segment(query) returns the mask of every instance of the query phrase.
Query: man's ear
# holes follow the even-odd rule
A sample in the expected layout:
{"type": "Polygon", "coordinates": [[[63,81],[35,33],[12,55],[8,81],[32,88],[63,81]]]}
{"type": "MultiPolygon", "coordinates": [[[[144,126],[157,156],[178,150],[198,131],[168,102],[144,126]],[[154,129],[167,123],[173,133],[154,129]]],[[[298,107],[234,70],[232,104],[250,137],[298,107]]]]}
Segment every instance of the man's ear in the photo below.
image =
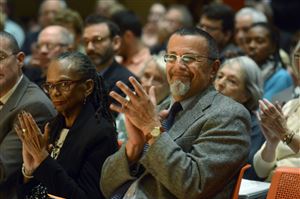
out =
{"type": "Polygon", "coordinates": [[[127,44],[132,42],[133,41],[135,36],[132,31],[128,30],[126,30],[123,35],[122,37],[125,43],[126,41],[127,44]]]}
{"type": "Polygon", "coordinates": [[[85,86],[86,84],[85,95],[86,97],[90,95],[93,91],[94,87],[94,81],[92,79],[88,79],[87,81],[86,79],[85,86]]]}
{"type": "Polygon", "coordinates": [[[18,52],[16,56],[17,58],[17,64],[21,69],[23,67],[25,58],[25,54],[23,52],[19,52],[19,54],[18,52]]]}
{"type": "Polygon", "coordinates": [[[116,35],[112,40],[112,44],[114,52],[118,52],[121,46],[122,40],[120,36],[116,35]]]}
{"type": "Polygon", "coordinates": [[[211,71],[210,75],[212,79],[213,80],[214,80],[219,69],[221,62],[220,64],[220,60],[216,59],[218,60],[214,60],[211,65],[210,68],[211,66],[211,71]]]}

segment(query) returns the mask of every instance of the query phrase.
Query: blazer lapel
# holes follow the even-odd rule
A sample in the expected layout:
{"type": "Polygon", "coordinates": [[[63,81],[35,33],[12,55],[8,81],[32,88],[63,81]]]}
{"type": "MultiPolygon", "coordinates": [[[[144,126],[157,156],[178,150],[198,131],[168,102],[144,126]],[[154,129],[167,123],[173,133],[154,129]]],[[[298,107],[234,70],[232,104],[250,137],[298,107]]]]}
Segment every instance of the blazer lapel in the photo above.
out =
{"type": "Polygon", "coordinates": [[[183,135],[183,134],[191,125],[205,114],[205,110],[210,106],[212,102],[214,97],[217,93],[214,89],[213,87],[209,87],[208,89],[197,96],[195,98],[188,106],[183,112],[179,113],[179,114],[174,124],[168,132],[174,141],[176,140],[183,135]]]}
{"type": "Polygon", "coordinates": [[[10,97],[6,104],[3,107],[0,112],[0,118],[4,117],[4,115],[5,115],[16,108],[18,105],[21,99],[25,93],[29,83],[29,79],[28,81],[27,77],[23,76],[23,77],[21,81],[14,92],[13,93],[10,97]]]}

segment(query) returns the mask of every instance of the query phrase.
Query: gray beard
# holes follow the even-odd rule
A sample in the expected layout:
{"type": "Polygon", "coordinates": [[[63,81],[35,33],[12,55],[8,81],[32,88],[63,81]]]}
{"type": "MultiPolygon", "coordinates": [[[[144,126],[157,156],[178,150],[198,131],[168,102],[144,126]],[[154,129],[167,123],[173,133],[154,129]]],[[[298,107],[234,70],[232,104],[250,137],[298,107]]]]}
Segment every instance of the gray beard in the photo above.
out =
{"type": "Polygon", "coordinates": [[[183,82],[179,80],[176,80],[170,84],[170,89],[172,96],[183,96],[189,91],[190,87],[190,82],[183,83],[183,82]]]}

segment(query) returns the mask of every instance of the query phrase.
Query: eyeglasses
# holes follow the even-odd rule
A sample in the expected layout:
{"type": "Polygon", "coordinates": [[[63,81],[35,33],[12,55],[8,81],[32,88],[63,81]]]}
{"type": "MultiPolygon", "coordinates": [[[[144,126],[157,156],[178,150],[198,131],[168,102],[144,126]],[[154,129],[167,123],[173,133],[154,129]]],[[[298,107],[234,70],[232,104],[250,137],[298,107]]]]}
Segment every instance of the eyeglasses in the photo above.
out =
{"type": "Polygon", "coordinates": [[[91,42],[94,46],[98,46],[99,45],[104,41],[110,37],[110,35],[108,35],[104,37],[98,36],[93,37],[91,40],[85,39],[83,40],[83,44],[84,46],[88,46],[89,42],[91,42]]]}
{"type": "Polygon", "coordinates": [[[198,55],[186,54],[181,56],[174,54],[167,54],[165,55],[164,56],[164,61],[167,63],[175,63],[179,57],[180,62],[181,60],[182,62],[182,63],[187,65],[191,64],[195,62],[201,62],[201,58],[205,58],[207,59],[214,60],[216,59],[204,56],[198,55]]]}
{"type": "Polygon", "coordinates": [[[36,47],[39,51],[43,46],[47,47],[45,48],[50,51],[58,47],[64,47],[68,46],[68,44],[58,43],[39,43],[41,44],[37,44],[36,47]]]}
{"type": "Polygon", "coordinates": [[[198,24],[198,26],[197,27],[207,32],[213,32],[218,30],[222,30],[221,29],[220,27],[215,27],[209,26],[202,24],[198,24]]]}
{"type": "Polygon", "coordinates": [[[58,91],[61,92],[66,92],[70,91],[71,87],[71,85],[77,83],[85,81],[85,79],[82,79],[78,80],[63,80],[56,83],[44,83],[42,86],[43,89],[45,93],[49,94],[54,88],[58,91]]]}
{"type": "Polygon", "coordinates": [[[0,63],[4,62],[7,58],[11,56],[16,54],[17,53],[5,54],[6,53],[1,53],[0,56],[0,63]]]}

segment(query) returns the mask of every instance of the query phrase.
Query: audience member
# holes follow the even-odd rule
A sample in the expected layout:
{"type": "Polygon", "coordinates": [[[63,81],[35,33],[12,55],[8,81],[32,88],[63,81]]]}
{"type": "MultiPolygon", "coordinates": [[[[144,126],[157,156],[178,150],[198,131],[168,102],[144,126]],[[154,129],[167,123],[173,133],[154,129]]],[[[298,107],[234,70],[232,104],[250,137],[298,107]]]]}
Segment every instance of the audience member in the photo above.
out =
{"type": "Polygon", "coordinates": [[[133,12],[129,11],[123,11],[115,14],[112,18],[115,23],[119,26],[121,33],[121,46],[119,50],[119,54],[121,57],[120,63],[124,66],[130,71],[138,77],[140,77],[143,68],[145,64],[151,57],[149,48],[146,47],[141,40],[142,28],[141,22],[138,18],[133,12]]]}
{"type": "Polygon", "coordinates": [[[130,84],[128,78],[133,75],[130,71],[120,64],[115,60],[115,56],[119,50],[121,45],[120,29],[115,23],[108,19],[98,15],[91,15],[86,18],[84,30],[83,35],[83,43],[86,53],[90,59],[96,67],[97,72],[101,74],[107,84],[109,91],[113,90],[120,94],[122,94],[121,90],[116,86],[116,82],[120,80],[124,82],[129,86],[130,84]]]}
{"type": "MultiPolygon", "coordinates": [[[[300,97],[291,100],[281,108],[278,104],[274,105],[265,99],[260,101],[260,115],[263,135],[266,137],[266,141],[259,151],[255,154],[254,159],[254,167],[257,174],[262,178],[266,178],[266,181],[271,181],[272,176],[274,172],[277,167],[300,167],[300,122],[300,97]]],[[[298,75],[300,74],[300,63],[299,59],[300,47],[300,42],[299,42],[294,52],[294,67],[298,75]]],[[[297,77],[300,79],[300,76],[297,77]]]]}
{"type": "Polygon", "coordinates": [[[53,19],[59,11],[60,11],[67,8],[67,3],[63,0],[43,0],[41,4],[40,5],[39,12],[38,14],[39,16],[38,20],[40,28],[38,31],[34,32],[29,32],[26,36],[24,44],[21,49],[26,53],[24,54],[28,55],[32,54],[32,49],[36,43],[41,30],[50,25],[51,25],[53,19]]]}
{"type": "Polygon", "coordinates": [[[100,15],[104,17],[110,18],[116,13],[127,9],[122,5],[122,4],[117,1],[119,0],[97,0],[96,2],[95,9],[95,13],[96,15],[100,15]]]}
{"type": "Polygon", "coordinates": [[[155,46],[159,44],[159,36],[160,32],[159,25],[160,21],[163,20],[164,17],[166,12],[166,9],[164,5],[160,3],[155,3],[151,5],[147,19],[147,23],[143,26],[142,40],[145,45],[150,48],[155,46]]]}
{"type": "Polygon", "coordinates": [[[267,22],[267,19],[265,15],[261,12],[253,8],[247,7],[245,7],[238,11],[235,16],[235,37],[234,35],[235,42],[241,49],[245,51],[245,39],[247,30],[248,30],[253,23],[267,22]]]}
{"type": "Polygon", "coordinates": [[[184,5],[175,4],[175,5],[170,6],[165,15],[164,19],[158,24],[159,26],[159,44],[151,49],[151,53],[154,54],[158,54],[161,52],[166,50],[167,42],[169,38],[174,32],[180,28],[185,27],[192,27],[193,25],[193,19],[191,14],[187,7],[184,5]]]}
{"type": "Polygon", "coordinates": [[[246,50],[247,55],[251,57],[258,65],[261,69],[264,82],[264,93],[263,97],[271,101],[273,96],[277,93],[291,86],[293,83],[292,79],[290,75],[286,70],[279,53],[279,34],[277,30],[269,24],[265,23],[253,23],[248,30],[245,42],[246,50]]]}
{"type": "Polygon", "coordinates": [[[73,50],[74,46],[74,38],[72,34],[65,28],[61,26],[54,25],[52,26],[48,26],[41,31],[38,38],[37,48],[35,53],[33,53],[30,65],[24,68],[24,73],[28,76],[30,80],[34,82],[40,86],[45,82],[47,70],[51,60],[60,54],[69,51],[73,50]]]}
{"type": "Polygon", "coordinates": [[[224,4],[216,3],[211,4],[207,5],[203,8],[202,13],[199,20],[198,27],[204,30],[210,34],[216,41],[219,48],[220,54],[220,58],[222,61],[226,58],[234,56],[241,53],[241,50],[232,43],[233,36],[234,32],[234,13],[233,9],[228,6],[224,4]]]}
{"type": "Polygon", "coordinates": [[[118,196],[126,192],[125,198],[191,198],[230,198],[235,184],[238,171],[243,165],[248,155],[250,140],[249,136],[250,128],[250,115],[243,106],[231,99],[223,96],[215,91],[212,84],[219,66],[217,45],[209,34],[197,28],[185,28],[177,31],[172,35],[168,43],[167,53],[164,58],[167,64],[167,76],[174,102],[166,120],[164,130],[153,103],[155,97],[154,90],[150,88],[150,97],[134,78],[129,78],[135,89],[135,93],[129,89],[121,82],[116,83],[129,98],[128,100],[113,92],[109,93],[123,106],[110,105],[111,109],[125,114],[128,133],[128,140],[120,150],[105,161],[100,182],[101,188],[106,197],[118,196]],[[181,111],[175,116],[177,111],[181,111]]]}
{"type": "MultiPolygon", "coordinates": [[[[256,114],[258,107],[258,100],[262,98],[263,92],[263,81],[260,70],[256,63],[250,58],[246,56],[241,56],[226,60],[221,66],[217,74],[215,82],[215,86],[218,91],[225,95],[230,97],[240,103],[244,105],[249,112],[251,116],[251,138],[250,153],[246,162],[252,165],[253,163],[253,157],[256,152],[260,149],[265,140],[263,135],[262,135],[259,123],[256,114]]],[[[247,179],[258,180],[253,168],[253,167],[249,168],[243,176],[247,179]]]]}
{"type": "Polygon", "coordinates": [[[82,18],[78,12],[74,10],[70,9],[65,9],[58,12],[53,19],[51,24],[54,25],[59,25],[64,27],[68,29],[69,32],[73,34],[75,42],[74,43],[74,50],[81,52],[85,51],[81,45],[81,42],[83,30],[83,22],[82,18]]]}
{"type": "Polygon", "coordinates": [[[87,56],[79,52],[67,52],[54,59],[50,64],[47,74],[47,80],[43,87],[46,93],[48,93],[52,102],[59,113],[51,122],[46,125],[43,135],[34,120],[28,112],[22,112],[19,116],[20,125],[16,126],[16,130],[23,144],[23,166],[22,171],[24,178],[24,184],[20,185],[18,192],[20,198],[44,198],[47,193],[60,196],[66,198],[79,199],[94,199],[104,198],[99,188],[99,180],[101,168],[106,158],[117,150],[117,144],[116,135],[113,118],[109,110],[108,99],[108,95],[105,90],[102,78],[97,74],[95,66],[91,63],[87,56]],[[49,144],[53,146],[51,152],[47,150],[48,136],[50,136],[49,140],[49,144]]]}
{"type": "Polygon", "coordinates": [[[161,105],[167,102],[167,107],[163,107],[166,108],[170,105],[170,97],[169,99],[170,94],[170,90],[166,74],[166,65],[164,61],[162,56],[152,56],[152,60],[151,58],[146,64],[142,72],[141,83],[147,94],[152,86],[154,86],[155,97],[157,105],[161,105]]]}
{"type": "Polygon", "coordinates": [[[9,33],[13,35],[17,41],[19,46],[22,46],[24,42],[25,38],[25,34],[21,26],[14,21],[12,20],[6,16],[7,12],[7,0],[0,0],[0,12],[2,12],[6,17],[5,16],[4,27],[4,31],[9,33]]]}
{"type": "Polygon", "coordinates": [[[43,125],[45,121],[49,119],[55,115],[55,111],[51,102],[48,98],[36,85],[29,81],[27,77],[22,74],[22,68],[25,56],[20,50],[16,40],[12,35],[6,32],[0,32],[0,119],[0,194],[0,198],[11,199],[15,199],[16,197],[17,170],[21,167],[22,161],[22,144],[18,138],[13,126],[17,122],[18,118],[17,115],[23,110],[30,112],[37,122],[39,126],[43,125]]]}

